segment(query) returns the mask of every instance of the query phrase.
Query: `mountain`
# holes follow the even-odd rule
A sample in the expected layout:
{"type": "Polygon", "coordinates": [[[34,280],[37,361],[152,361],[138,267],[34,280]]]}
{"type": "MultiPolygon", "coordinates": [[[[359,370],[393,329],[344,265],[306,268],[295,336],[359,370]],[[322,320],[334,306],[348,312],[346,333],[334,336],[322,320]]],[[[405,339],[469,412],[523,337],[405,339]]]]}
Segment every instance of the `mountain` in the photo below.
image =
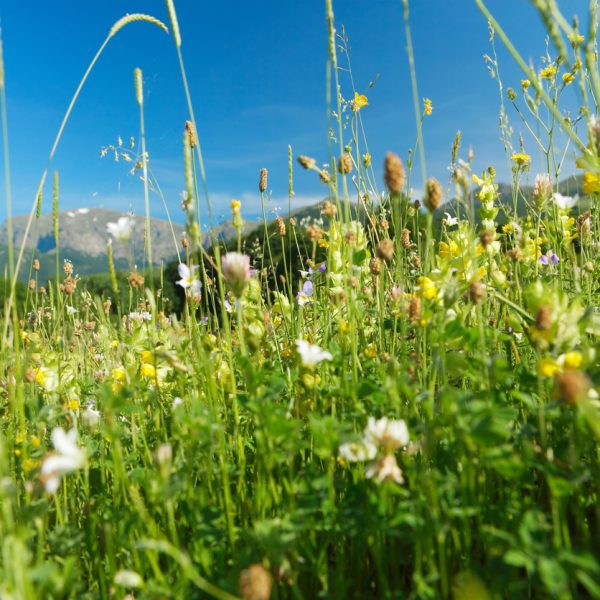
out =
{"type": "MultiPolygon", "coordinates": [[[[91,209],[80,208],[68,211],[61,211],[58,216],[59,230],[60,261],[67,259],[73,263],[76,273],[83,275],[96,272],[107,271],[107,243],[111,236],[107,232],[108,223],[115,222],[126,213],[100,208],[91,209]]],[[[40,261],[40,279],[44,280],[55,275],[56,245],[53,232],[53,219],[51,214],[45,214],[34,220],[26,242],[23,266],[21,270],[21,279],[28,279],[30,266],[34,257],[40,261]]],[[[156,264],[172,261],[177,255],[176,249],[184,229],[181,225],[173,223],[172,228],[168,222],[158,219],[150,219],[153,261],[156,264]]],[[[127,269],[132,264],[142,265],[144,260],[144,237],[145,217],[136,215],[130,241],[125,244],[113,240],[113,252],[116,269],[127,269]]],[[[17,255],[24,238],[28,215],[13,217],[13,241],[17,255]]],[[[5,222],[0,229],[0,268],[3,272],[7,264],[8,248],[7,226],[5,222]]]]}

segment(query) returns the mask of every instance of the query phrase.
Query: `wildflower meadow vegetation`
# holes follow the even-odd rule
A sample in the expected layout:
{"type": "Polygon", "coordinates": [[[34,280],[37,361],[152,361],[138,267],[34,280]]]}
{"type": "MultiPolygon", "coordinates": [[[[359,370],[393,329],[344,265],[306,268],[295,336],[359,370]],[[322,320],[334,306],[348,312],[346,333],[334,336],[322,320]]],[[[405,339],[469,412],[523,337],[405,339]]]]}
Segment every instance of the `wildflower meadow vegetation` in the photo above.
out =
{"type": "MultiPolygon", "coordinates": [[[[167,31],[176,46],[188,113],[181,116],[184,238],[175,240],[179,261],[175,268],[156,267],[149,229],[151,204],[160,200],[146,151],[143,76],[138,68],[131,83],[140,112],[140,140],[106,147],[101,153],[120,156],[142,178],[146,221],[125,216],[108,226],[108,288],[98,294],[77,277],[77,264],[61,260],[58,221],[60,175],[46,168],[33,203],[26,233],[39,217],[38,200],[49,187],[55,210],[56,272],[48,281],[38,280],[39,262],[9,240],[0,365],[0,599],[74,598],[249,598],[387,598],[391,599],[600,598],[600,282],[600,136],[596,1],[591,1],[585,32],[551,0],[532,0],[549,32],[549,55],[539,64],[526,64],[482,0],[476,0],[493,46],[503,44],[523,69],[523,79],[502,90],[500,132],[513,178],[502,194],[493,165],[474,173],[472,152],[462,148],[460,134],[448,142],[449,180],[427,178],[422,139],[437,100],[418,97],[417,72],[412,69],[417,135],[412,148],[371,157],[361,115],[370,108],[368,94],[339,75],[351,69],[345,37],[337,31],[331,0],[325,0],[323,40],[328,41],[330,142],[316,158],[289,147],[289,209],[247,236],[242,202],[231,201],[232,239],[226,243],[216,236],[201,147],[202,127],[194,116],[175,4],[167,0],[165,15],[129,14],[114,24],[73,97],[50,154],[50,165],[73,107],[105,46],[135,23],[167,31]],[[133,227],[146,227],[145,265],[124,275],[114,267],[113,249],[128,247],[133,227]],[[310,177],[321,180],[324,199],[313,216],[301,221],[291,214],[295,193],[310,177]],[[514,144],[506,115],[511,105],[530,141],[514,144]],[[560,105],[565,89],[576,91],[580,104],[575,112],[560,105]],[[185,299],[177,311],[165,293],[167,280],[185,299]],[[573,159],[574,188],[566,189],[563,175],[570,155],[573,159]],[[29,288],[17,295],[18,274],[30,270],[29,288]],[[532,171],[532,154],[543,156],[543,169],[532,171]],[[422,193],[410,187],[419,172],[422,193]]],[[[10,81],[0,55],[0,86],[9,233],[11,209],[5,94],[10,81]]],[[[408,0],[403,0],[409,65],[413,64],[408,0]]],[[[258,193],[264,201],[269,189],[267,168],[257,174],[258,193]]],[[[487,67],[499,78],[498,64],[492,52],[487,67]]],[[[411,142],[390,140],[391,149],[411,142]]]]}

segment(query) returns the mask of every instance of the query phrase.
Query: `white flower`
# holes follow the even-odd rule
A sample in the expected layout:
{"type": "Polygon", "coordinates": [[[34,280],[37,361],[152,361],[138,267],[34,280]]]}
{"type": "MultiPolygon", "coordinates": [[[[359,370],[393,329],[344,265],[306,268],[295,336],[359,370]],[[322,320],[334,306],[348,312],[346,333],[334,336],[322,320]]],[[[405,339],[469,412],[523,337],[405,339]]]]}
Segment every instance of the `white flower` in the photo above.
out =
{"type": "Polygon", "coordinates": [[[82,414],[82,419],[84,424],[89,427],[92,428],[96,427],[99,423],[101,419],[101,413],[97,410],[95,410],[93,402],[90,402],[87,408],[82,414]]]}
{"type": "Polygon", "coordinates": [[[554,201],[560,209],[567,210],[571,208],[578,202],[579,198],[577,195],[575,197],[565,196],[559,193],[554,193],[553,196],[554,201]]]}
{"type": "Polygon", "coordinates": [[[58,489],[62,475],[69,473],[83,467],[86,460],[85,453],[76,445],[77,433],[76,429],[72,429],[67,433],[62,428],[58,427],[53,429],[51,436],[56,453],[48,456],[44,461],[41,468],[41,477],[47,492],[53,495],[58,489]]]}
{"type": "Polygon", "coordinates": [[[406,423],[402,420],[390,420],[385,417],[375,420],[373,417],[369,417],[367,426],[364,431],[365,439],[376,445],[381,445],[387,450],[391,450],[402,447],[407,445],[409,441],[409,435],[406,423]]]}
{"type": "Polygon", "coordinates": [[[404,481],[400,467],[399,467],[393,454],[388,454],[372,464],[367,468],[365,473],[367,478],[375,478],[380,484],[384,481],[393,481],[401,485],[404,481]]]}
{"type": "Polygon", "coordinates": [[[298,339],[295,343],[303,365],[309,368],[313,368],[320,362],[324,360],[332,360],[332,356],[329,352],[325,351],[317,345],[314,345],[302,339],[298,339]]]}
{"type": "Polygon", "coordinates": [[[361,462],[374,459],[377,453],[377,447],[366,439],[361,441],[342,444],[339,448],[339,456],[349,462],[361,462]]]}
{"type": "Polygon", "coordinates": [[[172,409],[174,410],[179,406],[183,404],[183,402],[182,398],[178,397],[175,397],[173,400],[172,405],[172,409]]]}
{"type": "Polygon", "coordinates": [[[456,217],[451,217],[451,216],[448,212],[444,213],[445,218],[444,220],[447,227],[451,227],[458,224],[458,218],[456,217]]]}
{"type": "Polygon", "coordinates": [[[117,223],[111,222],[107,223],[107,229],[108,233],[118,240],[122,242],[126,242],[130,237],[133,230],[134,220],[129,217],[125,216],[118,219],[117,223]]]}
{"type": "Polygon", "coordinates": [[[69,305],[66,306],[66,311],[68,315],[72,315],[76,313],[77,311],[78,310],[74,307],[69,305]]]}
{"type": "Polygon", "coordinates": [[[136,312],[130,312],[128,316],[129,320],[144,321],[151,321],[152,319],[152,315],[150,312],[144,311],[139,312],[135,311],[136,312]]]}
{"type": "Polygon", "coordinates": [[[175,283],[185,289],[190,288],[193,295],[199,293],[201,288],[201,283],[194,275],[195,271],[199,268],[197,265],[192,265],[191,269],[184,263],[179,263],[178,268],[178,273],[181,279],[175,283]]]}
{"type": "Polygon", "coordinates": [[[143,587],[144,583],[142,577],[136,572],[129,570],[120,570],[115,574],[114,581],[115,585],[126,588],[139,588],[143,587]]]}

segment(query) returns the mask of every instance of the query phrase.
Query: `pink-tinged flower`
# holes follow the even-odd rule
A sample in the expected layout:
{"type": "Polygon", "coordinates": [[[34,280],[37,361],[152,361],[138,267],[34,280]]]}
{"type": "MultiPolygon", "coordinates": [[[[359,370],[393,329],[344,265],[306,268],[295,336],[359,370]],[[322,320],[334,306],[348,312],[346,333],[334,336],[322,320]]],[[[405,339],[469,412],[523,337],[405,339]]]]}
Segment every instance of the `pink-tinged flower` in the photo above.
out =
{"type": "Polygon", "coordinates": [[[251,275],[250,270],[250,258],[246,255],[236,252],[229,252],[222,257],[221,266],[222,273],[225,280],[228,284],[232,292],[236,298],[241,298],[251,275]]]}
{"type": "Polygon", "coordinates": [[[299,339],[295,341],[298,353],[304,366],[311,369],[324,360],[328,360],[331,361],[333,357],[329,352],[325,351],[317,345],[313,345],[303,339],[299,339]]]}
{"type": "Polygon", "coordinates": [[[302,288],[298,293],[296,298],[299,305],[303,306],[309,302],[310,302],[313,294],[313,285],[311,281],[307,280],[304,284],[302,288]]]}
{"type": "Polygon", "coordinates": [[[363,462],[369,460],[373,460],[377,454],[377,450],[376,446],[367,440],[361,440],[361,441],[342,444],[339,448],[339,456],[349,462],[363,462]]]}
{"type": "Polygon", "coordinates": [[[365,473],[367,478],[374,478],[379,483],[386,481],[392,481],[401,485],[404,481],[401,470],[397,463],[395,456],[392,454],[386,454],[377,461],[373,463],[367,468],[365,473]]]}

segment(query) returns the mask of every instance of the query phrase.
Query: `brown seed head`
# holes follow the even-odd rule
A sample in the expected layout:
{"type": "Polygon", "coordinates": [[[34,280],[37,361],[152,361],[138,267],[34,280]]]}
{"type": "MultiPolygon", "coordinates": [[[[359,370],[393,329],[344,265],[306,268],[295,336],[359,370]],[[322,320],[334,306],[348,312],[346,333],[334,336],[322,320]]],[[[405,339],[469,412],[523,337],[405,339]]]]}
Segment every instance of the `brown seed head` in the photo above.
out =
{"type": "Polygon", "coordinates": [[[544,331],[550,329],[552,325],[552,308],[548,305],[541,305],[538,310],[536,317],[535,324],[538,330],[544,331]]]}
{"type": "Polygon", "coordinates": [[[62,289],[66,294],[71,295],[74,291],[76,287],[77,283],[75,279],[71,277],[67,277],[64,281],[64,286],[63,284],[62,289]]]}
{"type": "Polygon", "coordinates": [[[374,257],[370,259],[369,265],[372,275],[376,276],[380,274],[382,265],[380,258],[374,257]]]}
{"type": "Polygon", "coordinates": [[[72,262],[66,259],[65,259],[63,264],[63,268],[65,275],[69,276],[73,274],[74,267],[73,266],[72,262]]]}
{"type": "Polygon", "coordinates": [[[485,230],[480,233],[480,241],[482,245],[484,248],[488,246],[494,240],[494,236],[492,232],[488,230],[485,230]]]}
{"type": "Polygon", "coordinates": [[[473,304],[479,304],[485,295],[485,290],[481,282],[476,280],[471,283],[469,287],[469,298],[473,304]]]}
{"type": "Polygon", "coordinates": [[[380,220],[380,225],[381,229],[385,231],[389,230],[389,221],[386,219],[384,218],[380,220]]]}
{"type": "Polygon", "coordinates": [[[414,255],[412,258],[412,263],[415,268],[419,269],[421,266],[421,260],[419,256],[418,255],[414,255]]]}
{"type": "Polygon", "coordinates": [[[35,279],[30,279],[28,286],[30,290],[35,290],[36,286],[36,284],[35,279]]]}
{"type": "Polygon", "coordinates": [[[566,371],[556,377],[556,389],[558,397],[562,400],[570,404],[575,404],[588,393],[591,384],[587,376],[582,371],[566,371]]]}
{"type": "Polygon", "coordinates": [[[331,177],[328,171],[324,170],[320,170],[319,173],[321,183],[325,184],[329,184],[331,180],[331,177]]]}
{"type": "Polygon", "coordinates": [[[263,193],[267,190],[267,180],[268,172],[266,168],[262,168],[260,171],[259,182],[259,190],[262,194],[263,193]]]}
{"type": "Polygon", "coordinates": [[[399,156],[389,151],[386,155],[384,165],[384,181],[391,194],[399,194],[402,192],[405,182],[405,172],[402,161],[399,156]]]}
{"type": "Polygon", "coordinates": [[[35,259],[33,262],[33,268],[35,271],[39,271],[40,269],[40,263],[38,259],[35,259]]]}
{"type": "Polygon", "coordinates": [[[401,240],[401,244],[403,247],[407,249],[411,247],[410,234],[410,230],[405,228],[402,232],[401,240]]]}
{"type": "Polygon", "coordinates": [[[395,247],[394,243],[391,239],[387,238],[380,241],[377,245],[376,250],[377,256],[381,259],[388,261],[392,259],[394,255],[395,247]]]}
{"type": "Polygon", "coordinates": [[[321,228],[314,224],[310,224],[306,229],[306,233],[311,242],[317,242],[321,240],[323,236],[323,232],[321,228]]]}
{"type": "Polygon", "coordinates": [[[523,257],[523,253],[521,249],[517,247],[515,247],[508,251],[507,254],[510,259],[516,262],[520,261],[523,257]]]}
{"type": "Polygon", "coordinates": [[[284,237],[286,234],[286,225],[283,219],[279,215],[275,220],[275,226],[277,233],[280,237],[284,237]]]}
{"type": "Polygon", "coordinates": [[[300,165],[304,168],[308,170],[310,170],[314,169],[316,165],[316,161],[313,158],[302,155],[301,155],[297,157],[297,159],[300,165]]]}
{"type": "Polygon", "coordinates": [[[421,301],[419,297],[415,295],[411,299],[409,304],[408,311],[409,320],[414,323],[420,319],[421,315],[421,301]]]}
{"type": "Polygon", "coordinates": [[[432,212],[439,208],[441,204],[442,196],[442,189],[441,185],[438,180],[432,177],[427,180],[426,185],[425,196],[424,200],[425,204],[430,212],[432,212]]]}
{"type": "Polygon", "coordinates": [[[340,156],[338,163],[338,171],[342,174],[349,174],[352,170],[353,165],[351,156],[349,153],[345,153],[340,156]]]}
{"type": "Polygon", "coordinates": [[[187,135],[189,139],[190,147],[193,148],[196,146],[197,142],[196,134],[194,126],[192,121],[186,119],[185,126],[185,130],[187,135]]]}
{"type": "Polygon", "coordinates": [[[186,235],[183,235],[181,238],[181,243],[183,248],[186,249],[189,247],[189,240],[186,235]]]}
{"type": "Polygon", "coordinates": [[[329,218],[333,218],[336,216],[337,212],[337,208],[334,204],[329,201],[326,201],[323,206],[322,213],[325,216],[329,218]]]}
{"type": "Polygon", "coordinates": [[[128,280],[129,285],[133,288],[139,288],[143,287],[144,283],[144,277],[140,274],[135,272],[131,272],[129,275],[128,280]]]}

